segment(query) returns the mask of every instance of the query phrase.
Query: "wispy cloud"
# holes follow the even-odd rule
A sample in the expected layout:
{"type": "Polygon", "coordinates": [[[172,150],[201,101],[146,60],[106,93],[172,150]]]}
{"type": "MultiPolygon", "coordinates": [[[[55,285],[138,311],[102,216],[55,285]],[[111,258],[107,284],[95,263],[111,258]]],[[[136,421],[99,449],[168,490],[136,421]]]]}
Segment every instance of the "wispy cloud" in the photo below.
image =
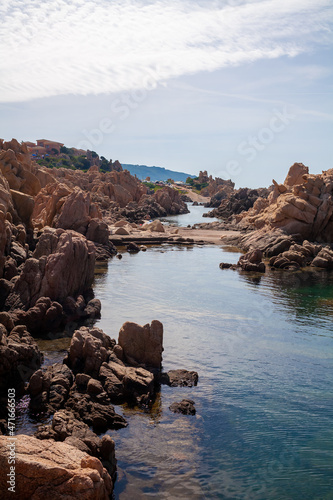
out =
{"type": "Polygon", "coordinates": [[[316,45],[329,43],[331,35],[329,24],[333,11],[331,0],[272,0],[250,1],[241,3],[216,1],[196,2],[185,0],[162,0],[154,2],[135,0],[68,0],[47,0],[42,2],[35,0],[2,0],[0,7],[0,61],[0,102],[12,102],[71,93],[82,95],[125,91],[141,88],[148,84],[162,82],[172,77],[203,71],[212,71],[226,66],[243,64],[261,59],[297,55],[313,49],[316,45]]]}

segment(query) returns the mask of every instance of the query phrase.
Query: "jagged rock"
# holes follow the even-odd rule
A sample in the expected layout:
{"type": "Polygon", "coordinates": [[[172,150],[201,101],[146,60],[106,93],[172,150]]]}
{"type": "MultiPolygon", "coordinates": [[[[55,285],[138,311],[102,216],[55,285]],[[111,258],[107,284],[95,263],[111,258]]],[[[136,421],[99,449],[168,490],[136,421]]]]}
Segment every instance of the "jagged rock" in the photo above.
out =
{"type": "Polygon", "coordinates": [[[257,249],[251,251],[240,257],[237,265],[243,270],[246,271],[265,272],[265,265],[262,261],[262,259],[263,255],[261,250],[257,249]]]}
{"type": "Polygon", "coordinates": [[[163,325],[159,321],[155,320],[150,325],[148,324],[141,326],[132,322],[125,322],[121,328],[119,334],[118,344],[122,347],[125,360],[130,364],[139,365],[160,369],[161,368],[163,347],[163,325]]]}
{"type": "Polygon", "coordinates": [[[115,403],[125,402],[134,403],[146,403],[150,401],[154,394],[154,375],[150,372],[142,368],[137,368],[125,366],[120,360],[114,360],[114,358],[107,363],[103,363],[100,369],[99,377],[103,384],[105,390],[110,398],[111,401],[115,403]]]}
{"type": "Polygon", "coordinates": [[[72,411],[76,419],[80,420],[92,427],[97,432],[104,432],[108,429],[119,429],[127,426],[126,420],[121,416],[115,412],[110,400],[105,392],[95,395],[80,393],[74,387],[71,391],[68,399],[65,405],[65,409],[72,411]]]}
{"type": "Polygon", "coordinates": [[[223,262],[219,264],[220,269],[231,269],[235,270],[237,267],[237,265],[235,264],[227,263],[223,263],[223,262]]]}
{"type": "MultiPolygon", "coordinates": [[[[333,255],[330,249],[324,249],[319,245],[313,244],[305,240],[302,245],[296,244],[289,245],[289,249],[271,257],[269,263],[271,267],[289,270],[293,270],[310,265],[310,264],[316,267],[324,267],[329,268],[328,262],[333,255]],[[325,254],[328,251],[326,264],[321,261],[321,256],[325,254]],[[316,266],[316,263],[321,265],[316,266]]],[[[279,245],[275,245],[276,248],[279,245]]]]}
{"type": "Polygon", "coordinates": [[[166,373],[161,373],[161,383],[173,387],[189,387],[196,386],[198,382],[198,373],[194,371],[188,371],[184,369],[178,369],[176,370],[171,370],[166,373]]]}
{"type": "MultiPolygon", "coordinates": [[[[27,330],[25,326],[15,326],[8,335],[4,325],[1,330],[0,349],[0,392],[3,392],[8,387],[22,386],[40,366],[43,358],[37,345],[27,330]]],[[[7,326],[11,326],[9,322],[7,326]]]]}
{"type": "Polygon", "coordinates": [[[196,414],[196,410],[194,406],[194,401],[188,399],[184,399],[180,402],[176,402],[171,404],[169,408],[172,412],[176,413],[180,413],[186,415],[194,415],[196,414]]]}
{"type": "Polygon", "coordinates": [[[27,390],[31,397],[30,406],[32,409],[37,410],[44,409],[44,411],[53,412],[63,407],[68,397],[70,389],[73,383],[74,379],[72,371],[64,364],[56,363],[49,366],[45,369],[36,371],[31,378],[28,385],[27,390]]]}
{"type": "Polygon", "coordinates": [[[107,470],[113,480],[115,479],[116,469],[115,447],[114,442],[109,435],[105,435],[101,439],[84,423],[77,420],[72,412],[65,410],[60,410],[54,414],[51,425],[40,425],[35,435],[39,439],[53,439],[56,441],[60,441],[73,446],[86,453],[100,459],[103,465],[107,470]]]}
{"type": "Polygon", "coordinates": [[[207,205],[214,207],[218,207],[213,210],[204,214],[204,217],[215,217],[225,219],[229,219],[234,215],[239,214],[242,212],[250,209],[258,199],[264,200],[269,194],[270,190],[263,188],[255,189],[242,188],[236,191],[232,188],[228,187],[223,189],[213,196],[209,204],[207,205]]]}
{"type": "Polygon", "coordinates": [[[110,231],[109,233],[108,225],[105,222],[95,218],[92,218],[87,226],[87,230],[85,234],[87,239],[94,242],[98,243],[102,245],[108,245],[110,231]]]}
{"type": "Polygon", "coordinates": [[[316,267],[327,269],[333,269],[333,251],[330,249],[326,248],[322,248],[318,253],[316,257],[312,260],[311,266],[316,267]]]}
{"type": "Polygon", "coordinates": [[[18,275],[17,263],[15,259],[9,256],[8,256],[4,264],[3,271],[3,278],[10,281],[13,277],[18,275]]]}
{"type": "Polygon", "coordinates": [[[95,253],[95,246],[79,233],[57,229],[46,228],[40,238],[32,257],[26,260],[21,274],[15,283],[14,289],[8,297],[6,302],[7,308],[25,310],[35,305],[39,297],[49,297],[51,300],[61,302],[69,296],[75,296],[91,287],[94,277],[95,253]]]}
{"type": "Polygon", "coordinates": [[[41,188],[40,182],[34,173],[34,166],[32,162],[26,146],[24,144],[20,144],[14,138],[12,141],[3,143],[0,153],[0,170],[7,180],[11,189],[13,190],[20,191],[28,195],[35,196],[41,188]]]}
{"type": "Polygon", "coordinates": [[[8,312],[3,311],[1,312],[0,313],[0,324],[4,325],[8,333],[12,331],[15,325],[12,317],[8,312]]]}
{"type": "Polygon", "coordinates": [[[235,218],[239,227],[261,229],[266,233],[276,229],[282,229],[285,235],[299,234],[302,239],[307,239],[329,243],[333,242],[333,200],[331,195],[333,184],[333,168],[316,175],[309,174],[308,168],[300,163],[296,163],[290,168],[282,189],[276,182],[274,189],[269,195],[264,207],[259,198],[248,212],[244,212],[235,218]]]}
{"type": "Polygon", "coordinates": [[[23,222],[29,227],[31,226],[31,217],[33,212],[34,206],[34,198],[27,194],[19,192],[20,191],[11,190],[11,193],[15,210],[17,211],[18,215],[23,222]]]}
{"type": "Polygon", "coordinates": [[[9,500],[14,497],[18,500],[44,500],[48,498],[56,500],[73,500],[79,498],[83,500],[108,500],[112,492],[113,484],[110,476],[99,460],[66,443],[58,442],[51,440],[40,440],[34,437],[20,434],[15,437],[15,494],[8,490],[8,450],[13,441],[12,437],[0,436],[0,486],[3,500],[9,500]]]}
{"type": "Polygon", "coordinates": [[[13,291],[14,287],[14,285],[13,281],[9,281],[5,279],[0,279],[0,310],[4,307],[6,300],[9,294],[13,291]]]}
{"type": "Polygon", "coordinates": [[[63,308],[62,305],[55,301],[51,301],[51,299],[47,297],[42,297],[37,300],[36,304],[27,311],[17,310],[13,313],[15,324],[26,325],[29,332],[33,334],[52,331],[60,327],[64,320],[63,308]]]}
{"type": "Polygon", "coordinates": [[[65,361],[68,365],[75,373],[82,372],[96,377],[103,362],[107,361],[115,343],[115,341],[108,336],[101,330],[97,328],[93,328],[81,327],[80,329],[75,331],[71,341],[68,357],[65,361]]]}

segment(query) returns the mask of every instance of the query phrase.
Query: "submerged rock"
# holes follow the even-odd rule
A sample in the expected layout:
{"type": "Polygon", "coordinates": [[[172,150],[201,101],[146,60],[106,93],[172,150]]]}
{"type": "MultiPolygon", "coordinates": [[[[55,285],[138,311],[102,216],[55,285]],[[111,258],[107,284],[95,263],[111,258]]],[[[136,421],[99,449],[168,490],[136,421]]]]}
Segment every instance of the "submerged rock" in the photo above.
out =
{"type": "Polygon", "coordinates": [[[61,410],[55,413],[51,425],[40,425],[35,435],[38,439],[53,439],[56,441],[60,441],[75,447],[84,452],[96,457],[101,460],[102,464],[106,468],[113,480],[115,479],[116,469],[115,446],[114,442],[110,436],[106,435],[100,438],[90,429],[88,425],[76,419],[71,411],[61,410]]]}
{"type": "Polygon", "coordinates": [[[188,399],[184,399],[180,402],[176,402],[171,404],[169,408],[172,412],[176,413],[180,413],[186,415],[194,415],[196,414],[196,410],[194,406],[194,401],[188,399]]]}
{"type": "Polygon", "coordinates": [[[189,387],[196,386],[198,382],[198,373],[194,371],[190,371],[183,369],[177,369],[175,370],[171,370],[166,373],[162,373],[160,379],[162,384],[168,385],[172,387],[189,387]]]}

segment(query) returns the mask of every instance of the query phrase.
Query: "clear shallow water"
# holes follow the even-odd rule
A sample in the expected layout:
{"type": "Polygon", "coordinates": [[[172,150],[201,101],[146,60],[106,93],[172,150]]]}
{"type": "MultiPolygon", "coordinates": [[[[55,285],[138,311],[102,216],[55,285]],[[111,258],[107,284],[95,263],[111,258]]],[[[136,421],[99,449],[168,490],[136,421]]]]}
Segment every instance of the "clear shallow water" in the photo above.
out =
{"type": "Polygon", "coordinates": [[[164,325],[164,369],[181,368],[199,371],[199,385],[194,388],[173,388],[163,387],[151,413],[119,408],[130,422],[128,428],[110,433],[116,441],[119,475],[114,498],[123,500],[147,498],[170,499],[333,499],[333,439],[332,362],[333,276],[325,273],[288,273],[272,272],[259,276],[218,269],[219,261],[237,262],[239,254],[223,252],[218,246],[187,248],[150,248],[147,252],[134,255],[124,254],[122,260],[114,259],[96,276],[95,293],[102,302],[102,318],[97,325],[115,339],[121,326],[127,320],[144,324],[158,318],[164,325]],[[195,417],[174,415],[168,409],[170,404],[185,397],[194,399],[198,413],[195,417]]]}
{"type": "MultiPolygon", "coordinates": [[[[196,247],[153,247],[134,255],[123,253],[123,260],[114,259],[97,269],[95,281],[95,295],[102,300],[102,319],[96,324],[112,337],[117,338],[121,325],[128,320],[144,324],[158,318],[164,325],[164,369],[181,368],[199,371],[199,385],[194,388],[170,388],[163,386],[151,411],[146,413],[121,406],[116,409],[127,418],[129,425],[126,429],[108,432],[115,438],[119,473],[115,488],[115,500],[151,499],[313,500],[333,500],[333,403],[332,399],[333,361],[333,274],[309,272],[269,272],[262,276],[219,269],[219,262],[237,262],[239,254],[227,252],[216,246],[196,247]],[[189,397],[195,401],[197,412],[195,417],[175,415],[168,410],[170,403],[189,397]]],[[[40,340],[40,348],[45,352],[45,365],[62,360],[71,339],[40,340]]],[[[18,410],[18,432],[33,433],[38,423],[27,411],[28,400],[25,396],[20,402],[18,410]]],[[[197,213],[189,224],[199,222],[197,213]]],[[[204,207],[190,207],[194,210],[204,207]]]]}
{"type": "Polygon", "coordinates": [[[203,206],[199,205],[194,207],[191,203],[187,203],[188,207],[190,211],[189,213],[180,215],[170,216],[165,217],[161,219],[163,222],[167,222],[174,225],[181,227],[186,227],[189,225],[193,225],[197,223],[204,223],[217,221],[220,219],[214,218],[204,218],[203,214],[208,212],[212,210],[212,208],[207,208],[203,206]]]}

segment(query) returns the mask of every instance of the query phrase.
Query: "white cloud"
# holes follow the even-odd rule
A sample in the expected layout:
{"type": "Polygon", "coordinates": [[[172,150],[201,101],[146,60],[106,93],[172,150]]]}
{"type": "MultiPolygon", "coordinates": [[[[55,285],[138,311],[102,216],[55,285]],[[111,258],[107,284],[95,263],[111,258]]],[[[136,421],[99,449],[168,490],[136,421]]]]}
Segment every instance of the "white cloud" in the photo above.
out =
{"type": "Polygon", "coordinates": [[[265,58],[273,58],[298,55],[320,44],[327,44],[330,40],[329,20],[332,16],[331,0],[271,0],[251,1],[240,3],[215,1],[197,2],[170,0],[147,2],[136,0],[73,0],[68,3],[63,0],[3,0],[0,6],[1,25],[0,30],[0,102],[13,102],[70,93],[84,95],[125,91],[164,81],[172,77],[203,71],[212,71],[229,65],[238,65],[265,58]]]}

